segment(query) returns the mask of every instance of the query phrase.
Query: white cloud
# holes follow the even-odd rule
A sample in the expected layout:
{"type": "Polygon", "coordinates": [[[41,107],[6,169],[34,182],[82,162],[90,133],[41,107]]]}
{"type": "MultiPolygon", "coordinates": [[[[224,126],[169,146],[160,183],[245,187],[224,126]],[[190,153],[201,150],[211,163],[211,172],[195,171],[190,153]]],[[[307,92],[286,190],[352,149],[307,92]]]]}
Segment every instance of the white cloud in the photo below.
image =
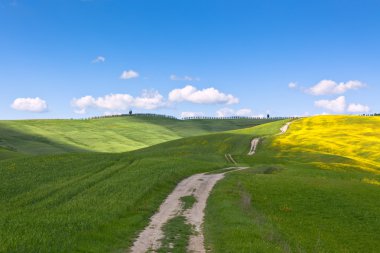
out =
{"type": "Polygon", "coordinates": [[[235,115],[235,111],[233,109],[229,108],[221,108],[223,109],[218,109],[220,110],[216,111],[216,116],[219,117],[228,117],[233,116],[235,115]]]}
{"type": "Polygon", "coordinates": [[[248,117],[264,117],[264,115],[263,114],[255,115],[252,110],[247,108],[243,108],[238,110],[236,110],[229,108],[223,108],[217,111],[216,112],[216,116],[219,117],[229,117],[233,116],[248,117]]]}
{"type": "Polygon", "coordinates": [[[225,94],[212,87],[200,90],[190,85],[188,85],[181,89],[176,89],[172,90],[169,94],[169,101],[172,102],[183,102],[183,101],[200,104],[235,104],[239,102],[239,99],[235,97],[230,94],[225,94]]]}
{"type": "Polygon", "coordinates": [[[152,90],[144,90],[141,96],[135,98],[134,101],[133,106],[137,108],[141,108],[150,110],[151,109],[155,109],[166,106],[166,104],[163,97],[158,91],[152,90]]]}
{"type": "Polygon", "coordinates": [[[106,57],[100,56],[96,57],[92,62],[93,63],[101,63],[105,62],[106,59],[104,58],[106,57]]]}
{"type": "Polygon", "coordinates": [[[365,113],[370,111],[370,107],[365,105],[359,104],[349,104],[348,108],[347,109],[348,112],[355,113],[365,113]]]}
{"type": "Polygon", "coordinates": [[[315,101],[315,106],[337,113],[342,113],[345,111],[346,105],[345,97],[343,96],[341,96],[333,100],[323,100],[315,101]]]}
{"type": "Polygon", "coordinates": [[[297,88],[297,83],[293,82],[290,82],[288,85],[288,86],[290,89],[294,89],[297,88]]]}
{"type": "Polygon", "coordinates": [[[370,111],[370,107],[366,105],[350,103],[347,107],[346,104],[346,100],[344,96],[341,96],[333,100],[323,100],[315,101],[315,106],[326,109],[331,112],[336,113],[342,113],[346,111],[352,113],[365,113],[370,111]]]}
{"type": "Polygon", "coordinates": [[[11,106],[12,108],[16,110],[34,112],[38,112],[38,113],[47,111],[48,107],[46,101],[38,97],[34,98],[18,98],[14,100],[11,106]]]}
{"type": "Polygon", "coordinates": [[[78,99],[74,98],[71,104],[75,109],[75,113],[82,114],[86,113],[88,108],[96,108],[100,109],[114,112],[114,113],[128,110],[133,107],[136,108],[146,109],[148,110],[160,108],[166,106],[163,96],[156,91],[152,91],[144,90],[141,96],[135,97],[128,94],[112,94],[106,95],[102,97],[95,98],[91,96],[85,96],[78,99]]]}
{"type": "Polygon", "coordinates": [[[91,96],[85,96],[78,99],[75,98],[73,99],[71,104],[76,108],[75,113],[80,114],[85,114],[87,108],[95,105],[95,99],[91,96]]]}
{"type": "Polygon", "coordinates": [[[109,116],[119,115],[123,114],[119,112],[115,112],[107,111],[102,114],[105,116],[109,116]]]}
{"type": "Polygon", "coordinates": [[[200,81],[200,78],[196,77],[186,76],[180,77],[176,75],[173,74],[169,76],[170,80],[175,81],[200,81]]]}
{"type": "Polygon", "coordinates": [[[204,113],[202,112],[182,112],[181,114],[181,118],[191,117],[204,116],[204,113]]]}
{"type": "Polygon", "coordinates": [[[361,82],[356,80],[352,81],[338,83],[334,81],[330,80],[322,80],[317,84],[308,89],[306,89],[306,92],[317,96],[321,95],[342,94],[349,90],[356,90],[362,88],[366,86],[365,84],[361,82]]]}
{"type": "Polygon", "coordinates": [[[239,116],[252,116],[253,114],[252,110],[251,109],[243,108],[244,109],[240,109],[236,111],[236,115],[239,116]]]}
{"type": "Polygon", "coordinates": [[[129,109],[133,103],[133,97],[128,94],[111,94],[101,97],[95,98],[91,96],[85,96],[78,99],[74,98],[72,101],[72,106],[76,107],[75,113],[83,114],[87,112],[87,109],[92,107],[95,108],[103,109],[111,111],[121,111],[129,109]]]}
{"type": "Polygon", "coordinates": [[[126,110],[130,108],[130,107],[133,103],[133,98],[131,95],[127,94],[110,94],[103,97],[98,97],[95,101],[94,105],[97,107],[104,109],[111,110],[126,110]]]}
{"type": "Polygon", "coordinates": [[[86,108],[81,108],[83,109],[77,109],[73,111],[77,114],[86,114],[87,110],[86,112],[86,108]]]}
{"type": "Polygon", "coordinates": [[[121,79],[125,80],[139,77],[139,73],[133,70],[126,70],[124,71],[123,71],[120,77],[120,79],[121,79]]]}

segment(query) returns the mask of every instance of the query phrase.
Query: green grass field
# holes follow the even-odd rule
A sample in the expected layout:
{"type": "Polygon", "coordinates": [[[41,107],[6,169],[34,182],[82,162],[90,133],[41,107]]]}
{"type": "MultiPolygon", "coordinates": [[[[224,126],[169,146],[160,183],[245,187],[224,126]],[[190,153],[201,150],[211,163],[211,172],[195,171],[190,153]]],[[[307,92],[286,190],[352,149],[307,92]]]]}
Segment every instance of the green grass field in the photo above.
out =
{"type": "Polygon", "coordinates": [[[272,121],[271,119],[250,119],[214,120],[180,120],[161,117],[131,116],[119,117],[84,120],[29,120],[7,121],[0,121],[0,158],[13,157],[19,155],[16,153],[33,154],[45,154],[75,152],[87,152],[91,151],[100,152],[124,152],[139,149],[163,142],[180,138],[254,126],[260,124],[272,121]]]}
{"type": "MultiPolygon", "coordinates": [[[[247,137],[229,133],[221,133],[180,139],[125,153],[110,154],[104,153],[83,153],[28,156],[0,161],[0,252],[105,252],[128,248],[139,231],[148,223],[149,219],[163,200],[180,180],[195,173],[214,170],[229,166],[224,158],[224,154],[234,148],[242,149],[241,140],[248,141],[247,137]]],[[[180,121],[173,123],[163,119],[173,129],[178,131],[187,124],[189,128],[193,124],[195,129],[181,135],[193,134],[226,129],[231,129],[259,123],[255,121],[250,122],[243,120],[229,121],[224,125],[220,120],[187,122],[180,121]]],[[[92,129],[88,128],[86,132],[93,131],[97,135],[100,131],[93,124],[92,129]]],[[[55,124],[51,122],[52,126],[62,129],[65,125],[55,124]]],[[[19,146],[23,146],[23,139],[19,139],[19,146]]],[[[154,130],[142,129],[143,133],[154,130]]],[[[106,145],[118,140],[112,139],[106,145]]],[[[22,120],[15,123],[22,125],[22,120]]],[[[123,122],[124,118],[116,121],[123,122]]],[[[134,134],[138,132],[136,127],[134,134]]]]}
{"type": "MultiPolygon", "coordinates": [[[[217,184],[208,201],[205,224],[205,236],[207,247],[214,252],[375,252],[380,246],[380,198],[380,179],[376,169],[379,161],[376,144],[380,138],[378,120],[374,118],[356,117],[317,117],[302,119],[293,123],[288,133],[280,136],[274,136],[286,121],[278,121],[251,127],[262,122],[210,120],[184,121],[161,119],[148,123],[143,118],[114,118],[89,121],[19,121],[1,122],[0,132],[3,148],[0,154],[0,194],[0,252],[123,252],[131,246],[134,239],[149,222],[150,217],[180,180],[196,173],[212,171],[232,166],[223,157],[228,152],[243,166],[252,167],[243,171],[228,173],[225,179],[217,184]],[[123,142],[141,136],[141,140],[148,140],[148,131],[154,136],[168,132],[167,139],[157,139],[151,142],[131,147],[123,142]],[[265,136],[255,156],[247,156],[251,138],[265,136]],[[351,128],[349,141],[345,136],[345,132],[335,130],[351,128]],[[90,148],[83,148],[92,135],[93,141],[90,148]],[[122,126],[134,124],[134,130],[127,131],[122,126]],[[76,144],[66,138],[71,135],[75,135],[76,144]],[[340,150],[334,151],[332,144],[339,144],[340,150]],[[360,127],[364,122],[367,130],[363,133],[360,127]],[[362,152],[355,152],[351,149],[353,145],[362,152]],[[138,150],[119,152],[129,148],[138,150]]],[[[188,237],[188,229],[182,220],[176,220],[164,227],[166,235],[175,235],[182,231],[186,232],[178,242],[177,252],[181,252],[188,237]]]]}
{"type": "MultiPolygon", "coordinates": [[[[208,246],[215,252],[378,252],[380,245],[380,184],[379,167],[380,121],[376,118],[326,116],[302,119],[293,123],[288,133],[284,135],[264,138],[255,157],[248,157],[243,153],[235,156],[235,160],[250,165],[251,169],[230,174],[216,186],[209,200],[207,208],[205,229],[208,246]]],[[[251,131],[252,136],[269,135],[264,131],[256,131],[254,127],[243,132],[251,131]]]]}

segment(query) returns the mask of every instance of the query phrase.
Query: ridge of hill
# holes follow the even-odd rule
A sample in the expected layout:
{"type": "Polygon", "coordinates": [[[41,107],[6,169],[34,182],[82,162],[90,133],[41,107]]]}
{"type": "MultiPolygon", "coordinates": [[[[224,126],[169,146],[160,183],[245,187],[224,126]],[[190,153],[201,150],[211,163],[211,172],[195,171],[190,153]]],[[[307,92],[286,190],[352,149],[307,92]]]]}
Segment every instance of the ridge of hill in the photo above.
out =
{"type": "MultiPolygon", "coordinates": [[[[151,216],[166,197],[182,179],[197,173],[212,171],[230,166],[223,154],[231,151],[242,152],[249,146],[250,135],[222,132],[173,140],[137,150],[123,153],[84,153],[62,154],[30,156],[0,161],[0,223],[0,252],[112,252],[116,250],[129,248],[137,235],[148,223],[151,216]]],[[[283,122],[278,121],[267,124],[269,130],[278,131],[283,122]]],[[[218,127],[225,128],[225,124],[218,127]]]]}
{"type": "Polygon", "coordinates": [[[0,252],[120,252],[129,248],[140,231],[145,227],[162,202],[181,180],[197,173],[216,171],[233,166],[251,167],[245,170],[230,173],[216,185],[207,203],[204,228],[205,232],[206,247],[214,252],[290,252],[294,251],[317,252],[376,252],[380,246],[379,213],[380,176],[377,172],[379,131],[379,119],[367,117],[333,116],[322,116],[294,120],[285,135],[277,135],[286,121],[278,121],[246,128],[182,138],[123,153],[83,153],[24,156],[0,161],[0,248],[0,252]],[[252,138],[261,138],[254,156],[247,156],[252,138]],[[224,157],[228,153],[238,164],[231,164],[224,157]]]}
{"type": "Polygon", "coordinates": [[[160,143],[185,137],[200,135],[217,132],[253,126],[264,123],[273,121],[276,119],[204,119],[180,120],[172,118],[158,117],[124,116],[126,117],[117,117],[82,120],[26,120],[0,121],[0,158],[14,157],[20,154],[43,154],[75,152],[124,152],[139,149],[160,143]]]}

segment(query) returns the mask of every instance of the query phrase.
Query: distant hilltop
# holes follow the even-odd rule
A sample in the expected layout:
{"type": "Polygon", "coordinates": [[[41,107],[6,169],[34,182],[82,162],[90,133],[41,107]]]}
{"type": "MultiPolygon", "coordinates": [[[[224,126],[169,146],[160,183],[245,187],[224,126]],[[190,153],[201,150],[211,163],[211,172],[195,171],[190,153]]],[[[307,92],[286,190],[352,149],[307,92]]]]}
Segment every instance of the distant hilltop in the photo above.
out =
{"type": "Polygon", "coordinates": [[[136,114],[129,113],[131,114],[123,114],[107,115],[90,117],[86,118],[82,118],[83,120],[94,119],[106,118],[119,117],[143,117],[150,118],[148,117],[157,118],[164,118],[180,120],[193,120],[204,119],[208,120],[212,119],[212,120],[216,119],[221,120],[230,119],[228,120],[235,119],[266,119],[268,118],[276,120],[287,119],[292,119],[301,118],[299,117],[295,117],[279,116],[271,117],[268,115],[267,117],[249,116],[230,116],[226,117],[206,116],[182,117],[179,118],[171,115],[160,114],[148,113],[134,113],[136,114]]]}

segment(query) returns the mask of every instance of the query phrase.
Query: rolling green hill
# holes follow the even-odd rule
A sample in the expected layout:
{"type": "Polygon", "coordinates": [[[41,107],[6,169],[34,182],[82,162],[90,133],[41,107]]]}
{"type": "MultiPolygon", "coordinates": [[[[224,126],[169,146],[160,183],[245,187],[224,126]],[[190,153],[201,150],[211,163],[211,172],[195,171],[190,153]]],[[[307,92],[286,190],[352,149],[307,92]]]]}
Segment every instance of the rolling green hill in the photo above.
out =
{"type": "MultiPolygon", "coordinates": [[[[206,241],[213,252],[377,252],[380,247],[380,166],[380,119],[375,117],[321,116],[307,118],[295,121],[286,134],[265,138],[261,143],[255,156],[249,157],[243,152],[235,154],[235,160],[248,164],[253,168],[241,172],[231,173],[217,185],[210,197],[206,212],[206,241]]],[[[252,129],[252,136],[267,135],[264,125],[252,129]],[[253,129],[264,129],[258,133],[253,129]]],[[[236,133],[248,133],[250,129],[242,131],[232,131],[236,133]]]]}
{"type": "MultiPolygon", "coordinates": [[[[133,120],[136,134],[149,132],[144,128],[169,129],[171,133],[177,132],[177,138],[155,145],[128,152],[114,153],[84,152],[92,149],[82,149],[69,142],[60,150],[80,153],[18,156],[18,146],[23,147],[23,142],[19,135],[7,140],[8,145],[19,139],[18,144],[5,150],[17,157],[0,161],[0,252],[122,252],[129,248],[137,235],[148,223],[151,216],[179,181],[195,173],[217,170],[231,166],[223,156],[229,152],[241,166],[250,166],[247,170],[229,173],[226,178],[217,184],[210,197],[206,211],[205,228],[206,246],[216,252],[373,252],[380,248],[379,214],[380,210],[378,160],[379,122],[377,118],[324,116],[301,119],[293,122],[288,132],[283,135],[276,135],[285,121],[278,121],[253,127],[246,127],[249,123],[243,122],[238,126],[220,121],[179,121],[163,119],[152,126],[146,123],[146,119],[114,118],[82,123],[91,125],[93,135],[102,134],[109,125],[122,125],[133,120]],[[247,156],[251,138],[259,136],[265,137],[260,144],[256,156],[247,156]],[[189,134],[200,136],[181,137],[189,134]]],[[[73,125],[63,130],[61,124],[58,132],[43,138],[54,140],[54,136],[63,136],[73,125]]],[[[102,150],[100,139],[112,147],[114,139],[108,140],[105,134],[96,142],[102,150]]],[[[55,132],[43,123],[45,132],[55,132]]],[[[34,148],[42,143],[40,133],[34,148]]],[[[56,141],[46,146],[59,147],[56,141]]],[[[27,129],[18,120],[19,128],[27,129]]],[[[36,135],[27,132],[31,138],[36,135]]]]}
{"type": "MultiPolygon", "coordinates": [[[[224,158],[225,153],[235,149],[242,153],[249,145],[250,136],[226,132],[178,139],[131,152],[117,154],[97,153],[88,153],[34,156],[0,161],[0,223],[0,252],[105,252],[128,248],[139,231],[147,225],[150,217],[179,181],[192,174],[219,169],[230,166],[224,158]]],[[[273,129],[277,129],[284,123],[275,121],[273,129]]]]}
{"type": "Polygon", "coordinates": [[[272,120],[261,119],[201,120],[180,120],[161,117],[131,116],[117,117],[86,120],[29,120],[7,121],[0,121],[0,158],[18,156],[14,153],[35,154],[44,154],[74,152],[86,152],[90,151],[101,152],[124,152],[146,147],[167,141],[192,136],[258,125],[272,120]]]}

